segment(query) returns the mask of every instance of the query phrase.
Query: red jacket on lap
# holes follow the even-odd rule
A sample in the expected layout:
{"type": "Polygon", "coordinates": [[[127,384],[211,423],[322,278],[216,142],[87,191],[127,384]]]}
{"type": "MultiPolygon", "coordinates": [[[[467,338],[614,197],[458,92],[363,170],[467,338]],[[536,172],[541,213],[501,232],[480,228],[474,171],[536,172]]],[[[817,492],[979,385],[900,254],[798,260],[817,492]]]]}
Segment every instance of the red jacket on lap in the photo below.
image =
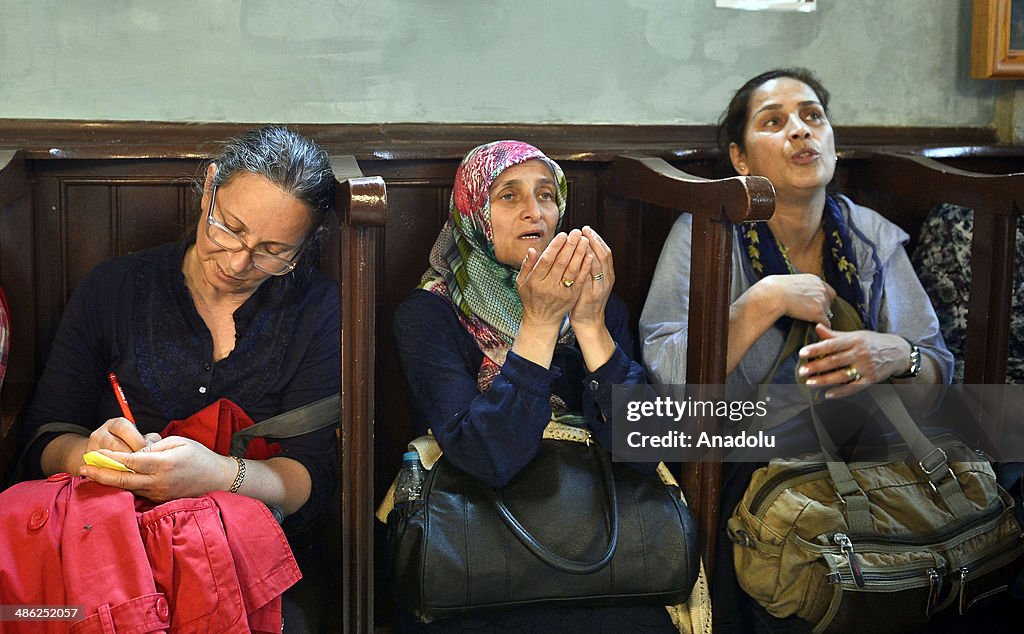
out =
{"type": "Polygon", "coordinates": [[[47,479],[20,483],[0,493],[0,604],[9,610],[18,605],[80,606],[78,621],[0,621],[2,632],[76,632],[281,632],[281,594],[302,577],[282,531],[263,502],[235,494],[215,492],[200,497],[179,499],[156,505],[125,491],[65,474],[58,474],[47,479]]]}

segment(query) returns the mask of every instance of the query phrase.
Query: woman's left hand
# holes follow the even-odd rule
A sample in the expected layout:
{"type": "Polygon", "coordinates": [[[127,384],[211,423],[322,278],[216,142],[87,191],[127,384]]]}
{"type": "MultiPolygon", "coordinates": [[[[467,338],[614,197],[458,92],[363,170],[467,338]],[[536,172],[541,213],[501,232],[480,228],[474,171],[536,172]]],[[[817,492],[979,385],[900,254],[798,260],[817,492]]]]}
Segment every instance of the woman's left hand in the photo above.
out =
{"type": "Polygon", "coordinates": [[[109,450],[99,450],[103,454],[120,462],[136,473],[132,473],[86,465],[80,472],[91,480],[128,491],[157,502],[187,497],[195,497],[217,490],[226,490],[232,482],[237,469],[237,463],[231,458],[217,454],[198,442],[184,437],[170,436],[148,445],[139,451],[129,453],[109,450]]]}
{"type": "Polygon", "coordinates": [[[570,323],[574,331],[578,333],[582,330],[604,327],[605,310],[615,279],[614,263],[611,250],[600,235],[588,225],[582,228],[583,237],[589,240],[589,249],[580,273],[582,284],[581,292],[570,314],[570,323]]]}
{"type": "Polygon", "coordinates": [[[833,330],[819,323],[816,328],[820,341],[803,347],[798,353],[803,363],[800,369],[800,377],[805,378],[808,385],[821,387],[836,386],[825,393],[826,398],[841,398],[859,392],[869,385],[883,381],[902,370],[901,363],[909,357],[909,344],[901,336],[864,330],[848,332],[833,330]]]}

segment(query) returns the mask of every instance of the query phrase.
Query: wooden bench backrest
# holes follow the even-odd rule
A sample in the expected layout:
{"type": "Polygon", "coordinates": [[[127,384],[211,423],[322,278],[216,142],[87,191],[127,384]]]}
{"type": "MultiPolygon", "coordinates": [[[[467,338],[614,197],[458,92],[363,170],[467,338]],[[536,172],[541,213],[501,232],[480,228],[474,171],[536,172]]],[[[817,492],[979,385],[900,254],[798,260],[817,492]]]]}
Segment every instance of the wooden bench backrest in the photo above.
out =
{"type": "MultiPolygon", "coordinates": [[[[668,215],[673,221],[680,211],[693,215],[693,227],[688,346],[686,363],[688,383],[696,385],[722,385],[726,378],[726,355],[733,239],[732,228],[736,223],[768,220],[774,211],[774,188],[764,177],[736,177],[713,180],[692,175],[677,169],[660,159],[647,157],[622,157],[612,164],[605,175],[606,193],[656,207],[639,210],[643,217],[657,213],[656,208],[676,210],[668,215]]],[[[681,482],[700,529],[700,538],[706,566],[711,574],[719,510],[720,480],[720,464],[715,461],[684,464],[681,482]]],[[[645,241],[643,249],[660,252],[666,230],[656,239],[645,241]]],[[[698,426],[711,422],[696,420],[698,426]]],[[[644,273],[652,276],[653,268],[644,273]]]]}
{"type": "MultiPolygon", "coordinates": [[[[446,215],[457,160],[362,161],[362,170],[385,178],[363,178],[351,157],[331,157],[338,177],[338,230],[323,263],[341,279],[342,316],[342,545],[344,624],[351,631],[365,631],[374,620],[374,584],[385,572],[374,570],[374,553],[381,541],[374,539],[373,508],[394,474],[413,427],[391,330],[394,309],[417,283],[427,264],[427,254],[446,215]]],[[[65,302],[80,278],[101,259],[181,237],[195,207],[190,183],[200,164],[195,158],[119,160],[26,160],[17,152],[0,153],[0,280],[11,302],[15,332],[3,406],[18,402],[18,389],[32,382],[40,370],[65,302]]],[[[601,231],[616,252],[617,290],[638,319],[665,236],[679,212],[695,215],[694,290],[688,374],[706,385],[724,381],[727,292],[731,222],[768,218],[774,205],[771,188],[763,178],[735,178],[713,181],[687,175],[657,159],[625,156],[614,161],[560,161],[571,185],[565,227],[589,224],[601,231]]],[[[934,202],[952,202],[978,208],[983,216],[975,243],[974,280],[991,280],[982,311],[972,308],[982,295],[973,294],[967,370],[987,377],[999,375],[998,350],[990,333],[1008,318],[1012,219],[1021,212],[1021,174],[993,179],[956,171],[933,161],[880,155],[840,162],[839,185],[857,201],[873,207],[914,234],[926,212],[934,202]]],[[[704,528],[704,553],[710,553],[719,489],[717,464],[688,465],[682,482],[704,528]]],[[[0,428],[0,466],[10,444],[0,428]]]]}
{"type": "Polygon", "coordinates": [[[927,212],[939,203],[949,203],[974,209],[974,232],[972,238],[971,261],[972,280],[968,316],[964,382],[969,384],[1000,383],[1005,382],[1010,330],[1010,319],[1017,220],[1024,209],[1024,173],[988,174],[959,169],[925,157],[876,152],[866,159],[843,161],[841,189],[859,203],[872,207],[916,237],[927,212]]]}

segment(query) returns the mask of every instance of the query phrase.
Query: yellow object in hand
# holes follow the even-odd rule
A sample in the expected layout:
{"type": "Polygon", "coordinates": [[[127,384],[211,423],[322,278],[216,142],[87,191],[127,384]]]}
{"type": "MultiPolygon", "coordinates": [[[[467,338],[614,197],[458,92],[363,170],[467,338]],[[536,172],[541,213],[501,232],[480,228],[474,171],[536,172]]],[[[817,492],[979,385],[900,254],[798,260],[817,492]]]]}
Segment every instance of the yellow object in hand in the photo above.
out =
{"type": "Polygon", "coordinates": [[[90,451],[83,455],[83,459],[86,464],[98,467],[111,469],[119,471],[135,473],[134,471],[118,461],[96,451],[90,451]]]}

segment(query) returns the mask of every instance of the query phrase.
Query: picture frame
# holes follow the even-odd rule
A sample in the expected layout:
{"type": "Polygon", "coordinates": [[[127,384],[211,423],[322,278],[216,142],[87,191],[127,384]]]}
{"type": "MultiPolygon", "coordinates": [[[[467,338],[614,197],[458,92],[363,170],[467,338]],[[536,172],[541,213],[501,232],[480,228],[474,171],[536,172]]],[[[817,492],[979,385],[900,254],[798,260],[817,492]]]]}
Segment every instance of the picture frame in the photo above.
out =
{"type": "Polygon", "coordinates": [[[1024,0],[974,0],[972,17],[971,74],[973,78],[1006,79],[1017,79],[1024,78],[1024,0]]]}

